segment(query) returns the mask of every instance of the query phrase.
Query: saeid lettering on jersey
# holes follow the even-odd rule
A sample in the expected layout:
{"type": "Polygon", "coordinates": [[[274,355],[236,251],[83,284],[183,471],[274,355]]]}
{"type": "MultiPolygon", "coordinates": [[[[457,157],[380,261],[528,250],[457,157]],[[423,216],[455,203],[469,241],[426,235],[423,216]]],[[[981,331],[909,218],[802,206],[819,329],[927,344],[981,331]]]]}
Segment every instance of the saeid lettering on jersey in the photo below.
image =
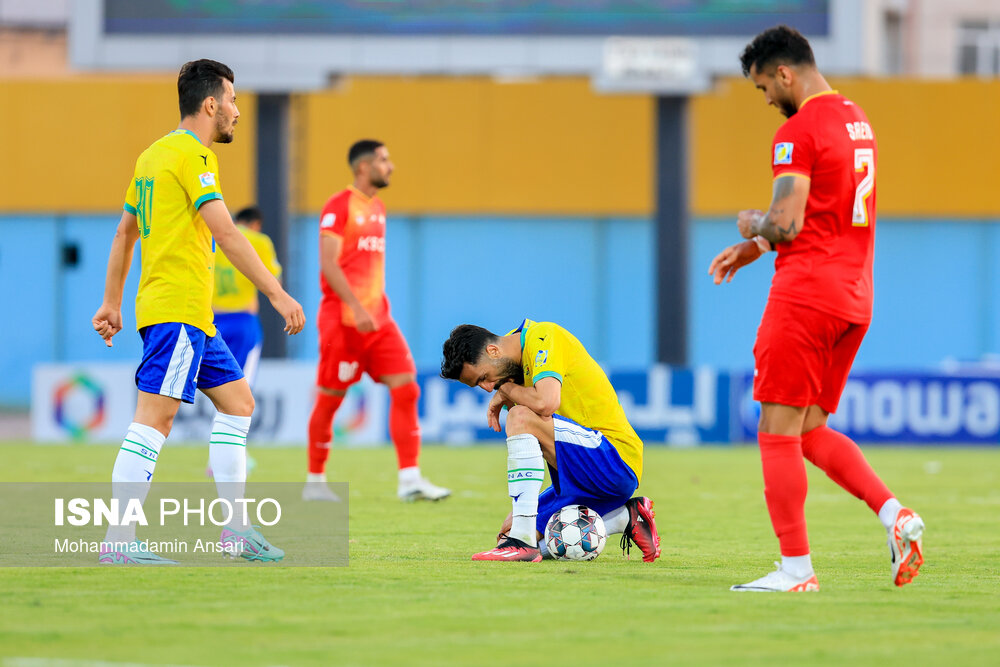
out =
{"type": "Polygon", "coordinates": [[[851,140],[857,141],[866,140],[874,140],[874,135],[871,127],[868,122],[860,121],[856,121],[845,124],[846,128],[851,140]]]}
{"type": "Polygon", "coordinates": [[[794,146],[793,142],[782,142],[776,144],[774,148],[774,157],[773,164],[776,165],[791,164],[794,146]]]}

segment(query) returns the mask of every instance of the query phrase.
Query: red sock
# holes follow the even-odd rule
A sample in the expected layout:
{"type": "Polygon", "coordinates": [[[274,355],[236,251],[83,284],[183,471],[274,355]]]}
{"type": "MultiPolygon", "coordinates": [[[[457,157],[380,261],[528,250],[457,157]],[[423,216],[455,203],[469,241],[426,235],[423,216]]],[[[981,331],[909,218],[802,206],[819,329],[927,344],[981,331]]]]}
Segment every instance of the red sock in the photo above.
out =
{"type": "Polygon", "coordinates": [[[781,555],[791,557],[808,555],[809,550],[804,509],[808,483],[802,453],[801,438],[797,436],[785,436],[766,433],[757,433],[762,462],[766,501],[773,528],[779,540],[781,555]]]}
{"type": "Polygon", "coordinates": [[[826,426],[821,426],[802,435],[802,450],[805,457],[822,470],[836,483],[856,497],[864,501],[877,514],[884,503],[894,496],[873,470],[856,443],[846,436],[826,426]]]}
{"type": "Polygon", "coordinates": [[[308,441],[309,473],[324,473],[332,441],[332,425],[335,414],[345,396],[332,395],[322,392],[317,392],[315,404],[309,420],[308,441]]]}
{"type": "Polygon", "coordinates": [[[415,381],[390,390],[390,402],[389,429],[391,438],[396,449],[399,469],[417,466],[420,448],[420,431],[417,404],[420,394],[420,389],[415,381]]]}

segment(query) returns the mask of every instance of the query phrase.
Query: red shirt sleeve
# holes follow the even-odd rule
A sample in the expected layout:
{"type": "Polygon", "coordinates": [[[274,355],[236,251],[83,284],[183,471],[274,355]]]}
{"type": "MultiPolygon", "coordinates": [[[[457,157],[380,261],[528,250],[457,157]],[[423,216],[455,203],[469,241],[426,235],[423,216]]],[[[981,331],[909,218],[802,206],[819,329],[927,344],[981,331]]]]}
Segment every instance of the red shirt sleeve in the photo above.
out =
{"type": "Polygon", "coordinates": [[[774,177],[790,174],[799,174],[811,178],[816,157],[815,141],[813,136],[802,123],[785,122],[777,131],[774,138],[772,148],[772,168],[774,177]]]}
{"type": "Polygon", "coordinates": [[[348,211],[349,193],[345,192],[337,195],[329,199],[323,209],[320,216],[320,233],[331,233],[339,236],[343,236],[348,217],[348,211]]]}

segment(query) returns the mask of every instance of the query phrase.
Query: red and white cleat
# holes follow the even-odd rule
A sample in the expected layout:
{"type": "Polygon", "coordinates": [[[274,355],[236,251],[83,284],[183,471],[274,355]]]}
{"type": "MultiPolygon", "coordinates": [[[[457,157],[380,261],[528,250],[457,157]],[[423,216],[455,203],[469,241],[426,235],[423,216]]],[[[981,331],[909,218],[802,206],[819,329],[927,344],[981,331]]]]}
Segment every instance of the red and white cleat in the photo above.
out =
{"type": "Polygon", "coordinates": [[[730,590],[738,592],[804,592],[819,591],[818,581],[814,573],[802,578],[797,578],[781,569],[781,563],[775,562],[777,570],[749,583],[732,586],[730,590]]]}
{"type": "Polygon", "coordinates": [[[540,562],[542,558],[540,550],[516,538],[505,536],[494,549],[474,554],[471,559],[475,561],[517,561],[540,562]]]}
{"type": "Polygon", "coordinates": [[[628,553],[633,542],[641,549],[644,562],[653,562],[661,555],[660,540],[656,527],[654,505],[653,501],[646,497],[636,497],[627,501],[625,505],[629,512],[629,520],[622,537],[621,546],[623,552],[628,553]]]}
{"type": "Polygon", "coordinates": [[[893,527],[889,531],[889,544],[891,559],[892,580],[895,585],[900,587],[911,582],[918,575],[920,566],[925,562],[922,553],[922,536],[925,526],[921,517],[908,508],[902,508],[897,513],[893,527]]]}

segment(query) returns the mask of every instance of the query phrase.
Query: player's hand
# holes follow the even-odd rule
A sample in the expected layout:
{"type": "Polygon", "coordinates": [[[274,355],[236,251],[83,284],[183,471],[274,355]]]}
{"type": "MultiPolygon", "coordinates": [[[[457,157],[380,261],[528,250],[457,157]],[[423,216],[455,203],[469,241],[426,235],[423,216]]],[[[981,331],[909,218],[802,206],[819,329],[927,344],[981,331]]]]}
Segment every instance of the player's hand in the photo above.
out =
{"type": "Polygon", "coordinates": [[[353,310],[357,330],[361,333],[368,333],[376,331],[378,328],[374,320],[364,307],[358,307],[353,310]]]}
{"type": "Polygon", "coordinates": [[[285,319],[285,325],[284,330],[287,334],[292,335],[299,333],[303,328],[305,323],[305,316],[301,305],[286,292],[283,289],[279,294],[269,300],[275,309],[285,319]]]}
{"type": "Polygon", "coordinates": [[[92,324],[94,329],[104,340],[107,347],[113,347],[112,337],[122,329],[122,318],[120,308],[116,308],[107,304],[102,304],[92,319],[92,324]]]}
{"type": "Polygon", "coordinates": [[[513,515],[511,511],[507,516],[502,524],[500,531],[498,535],[498,544],[506,536],[508,535],[512,527],[513,515]]]}
{"type": "Polygon", "coordinates": [[[757,235],[754,229],[755,223],[764,216],[764,212],[755,209],[743,210],[738,212],[737,220],[738,230],[743,238],[750,239],[757,235]]]}
{"type": "Polygon", "coordinates": [[[764,253],[755,241],[749,240],[728,247],[716,256],[711,262],[708,273],[713,276],[715,285],[721,284],[724,280],[730,283],[738,269],[758,259],[764,253]]]}
{"type": "Polygon", "coordinates": [[[487,411],[487,422],[489,427],[496,432],[501,432],[501,427],[499,417],[503,407],[506,403],[505,397],[498,391],[491,396],[487,411]]]}

